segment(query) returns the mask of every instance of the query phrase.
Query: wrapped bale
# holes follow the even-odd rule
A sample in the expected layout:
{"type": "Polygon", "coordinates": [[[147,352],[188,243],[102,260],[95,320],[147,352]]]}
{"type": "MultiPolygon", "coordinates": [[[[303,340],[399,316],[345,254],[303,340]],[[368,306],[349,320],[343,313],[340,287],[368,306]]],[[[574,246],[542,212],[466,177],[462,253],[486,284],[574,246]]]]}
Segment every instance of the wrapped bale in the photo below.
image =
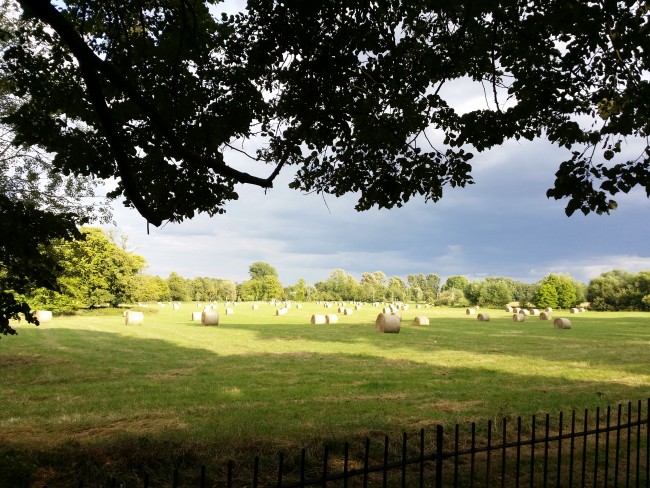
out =
{"type": "Polygon", "coordinates": [[[389,314],[390,314],[392,310],[391,311],[391,307],[385,307],[382,309],[382,313],[389,314]]]}
{"type": "Polygon", "coordinates": [[[506,312],[511,313],[513,312],[513,307],[509,306],[506,306],[505,309],[506,312]]]}
{"type": "Polygon", "coordinates": [[[311,318],[311,324],[326,324],[327,322],[326,316],[321,314],[313,314],[311,318]]]}
{"type": "Polygon", "coordinates": [[[334,314],[328,314],[326,315],[325,316],[327,325],[328,324],[333,324],[338,322],[338,315],[334,314]]]}
{"type": "Polygon", "coordinates": [[[376,323],[376,331],[382,333],[399,333],[401,326],[401,318],[399,315],[395,315],[383,313],[381,313],[377,316],[376,323]]]}
{"type": "Polygon", "coordinates": [[[523,322],[526,320],[526,316],[524,314],[518,313],[514,313],[512,317],[513,322],[523,322]]]}
{"type": "Polygon", "coordinates": [[[176,303],[174,303],[173,306],[173,310],[177,311],[178,310],[180,309],[180,304],[176,303]]]}
{"type": "Polygon", "coordinates": [[[552,314],[549,312],[544,311],[546,312],[540,312],[540,320],[551,320],[552,318],[552,314]]]}
{"type": "Polygon", "coordinates": [[[303,308],[302,307],[302,304],[296,304],[296,308],[299,309],[303,308]]]}
{"type": "Polygon", "coordinates": [[[142,325],[144,320],[143,312],[132,311],[130,310],[124,314],[125,325],[142,325]]]}
{"type": "Polygon", "coordinates": [[[276,310],[276,316],[286,315],[285,314],[287,313],[288,309],[286,308],[281,308],[276,310]]]}
{"type": "Polygon", "coordinates": [[[578,309],[580,313],[583,313],[587,310],[583,307],[579,307],[578,309]]]}
{"type": "Polygon", "coordinates": [[[35,317],[39,322],[41,324],[49,322],[52,320],[52,312],[48,310],[37,310],[34,314],[35,317]]]}
{"type": "Polygon", "coordinates": [[[539,313],[540,313],[538,309],[530,309],[530,315],[535,316],[539,315],[539,313]]]}
{"type": "Polygon", "coordinates": [[[353,310],[349,308],[344,308],[343,314],[346,315],[351,315],[353,314],[353,310]]]}
{"type": "Polygon", "coordinates": [[[202,318],[202,312],[192,312],[192,321],[200,321],[202,318]]]}
{"type": "Polygon", "coordinates": [[[553,324],[554,328],[559,329],[570,329],[571,327],[571,323],[569,319],[563,318],[556,318],[553,324]]]}
{"type": "Polygon", "coordinates": [[[354,308],[356,311],[361,310],[361,305],[355,305],[355,308],[354,308]]]}
{"type": "Polygon", "coordinates": [[[579,312],[578,308],[571,308],[570,311],[570,313],[574,314],[579,312]]]}
{"type": "Polygon", "coordinates": [[[475,314],[475,310],[471,308],[467,308],[466,310],[466,314],[468,315],[472,315],[475,314]]]}
{"type": "Polygon", "coordinates": [[[489,315],[488,313],[482,312],[477,315],[477,320],[480,321],[488,321],[490,320],[489,315]]]}
{"type": "Polygon", "coordinates": [[[543,310],[546,312],[552,313],[551,312],[553,311],[552,307],[547,307],[543,310]]]}
{"type": "Polygon", "coordinates": [[[203,325],[207,326],[208,325],[219,325],[219,316],[218,312],[211,310],[204,310],[202,313],[201,317],[201,321],[203,325]]]}
{"type": "Polygon", "coordinates": [[[257,304],[252,304],[252,310],[257,310],[259,309],[259,305],[257,304]]]}
{"type": "Polygon", "coordinates": [[[414,325],[429,325],[429,320],[427,317],[421,316],[416,316],[414,320],[414,325]]]}
{"type": "Polygon", "coordinates": [[[226,308],[225,310],[225,314],[227,315],[231,315],[234,314],[234,309],[232,308],[226,308]]]}
{"type": "Polygon", "coordinates": [[[527,315],[531,315],[530,314],[529,310],[525,309],[520,309],[518,313],[522,315],[529,316],[527,315]]]}

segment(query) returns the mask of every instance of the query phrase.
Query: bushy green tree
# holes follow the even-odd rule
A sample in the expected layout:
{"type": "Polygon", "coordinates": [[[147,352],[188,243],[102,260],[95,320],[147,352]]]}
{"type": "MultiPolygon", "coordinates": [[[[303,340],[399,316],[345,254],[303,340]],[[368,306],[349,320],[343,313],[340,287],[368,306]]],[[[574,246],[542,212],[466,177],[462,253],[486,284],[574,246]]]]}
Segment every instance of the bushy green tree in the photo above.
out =
{"type": "Polygon", "coordinates": [[[249,267],[249,272],[251,279],[256,280],[260,280],[266,276],[273,276],[277,278],[278,276],[277,270],[271,265],[265,262],[254,262],[249,267]]]}
{"type": "Polygon", "coordinates": [[[167,279],[167,283],[170,293],[171,300],[176,301],[189,301],[194,299],[192,292],[191,281],[184,278],[175,272],[171,272],[167,279]]]}
{"type": "Polygon", "coordinates": [[[558,295],[557,291],[555,287],[552,283],[547,282],[541,284],[537,289],[533,297],[533,301],[536,306],[542,308],[550,307],[554,309],[558,308],[558,295]]]}

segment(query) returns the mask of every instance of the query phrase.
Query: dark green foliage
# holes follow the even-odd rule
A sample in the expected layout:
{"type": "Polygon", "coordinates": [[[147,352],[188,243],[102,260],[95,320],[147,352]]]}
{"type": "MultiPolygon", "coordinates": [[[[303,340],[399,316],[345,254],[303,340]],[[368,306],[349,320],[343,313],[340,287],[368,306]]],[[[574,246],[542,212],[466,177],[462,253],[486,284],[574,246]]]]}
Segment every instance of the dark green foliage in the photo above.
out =
{"type": "Polygon", "coordinates": [[[341,0],[306,2],[249,1],[246,14],[213,16],[208,8],[212,2],[199,0],[107,3],[99,0],[56,1],[19,0],[28,21],[5,50],[1,81],[25,101],[8,119],[22,144],[39,144],[56,154],[54,165],[65,172],[121,180],[114,195],[121,195],[155,226],[166,220],[180,221],[199,212],[222,213],[227,202],[238,197],[234,185],[241,183],[269,188],[284,165],[296,165],[295,189],[340,195],[354,191],[358,196],[357,209],[401,206],[417,195],[434,202],[442,198],[444,186],[464,186],[472,182],[471,151],[483,151],[511,139],[544,137],[572,153],[559,167],[549,198],[568,198],[566,212],[609,212],[618,205],[610,197],[638,186],[650,193],[650,152],[646,143],[650,106],[650,81],[642,75],[649,67],[647,5],[641,1],[590,3],[583,0],[484,2],[461,0],[434,2],[393,0],[378,3],[341,0]],[[459,113],[441,87],[461,78],[484,84],[487,106],[459,113]],[[235,144],[254,138],[262,149],[249,156],[256,162],[255,176],[235,167],[227,153],[235,144]],[[644,152],[630,156],[621,150],[623,140],[640,140],[644,152]],[[437,129],[443,142],[434,145],[429,133],[437,129]]]}

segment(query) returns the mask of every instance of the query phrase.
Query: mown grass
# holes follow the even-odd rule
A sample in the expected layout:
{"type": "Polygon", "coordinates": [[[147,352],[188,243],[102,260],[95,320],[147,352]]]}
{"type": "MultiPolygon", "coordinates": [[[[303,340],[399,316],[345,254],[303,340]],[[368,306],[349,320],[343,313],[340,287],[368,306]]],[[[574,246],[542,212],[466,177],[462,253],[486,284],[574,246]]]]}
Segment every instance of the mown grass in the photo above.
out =
{"type": "Polygon", "coordinates": [[[400,334],[377,334],[373,328],[378,309],[367,305],[350,316],[340,316],[338,325],[309,325],[311,313],[326,313],[322,307],[312,303],[278,318],[268,303],[253,311],[250,304],[240,304],[233,315],[222,314],[219,327],[205,327],[190,320],[194,304],[184,304],[178,312],[167,307],[145,315],[145,325],[125,327],[121,318],[112,315],[63,317],[38,327],[18,325],[19,336],[0,340],[0,469],[25,485],[60,479],[81,471],[130,469],[130,464],[188,464],[233,459],[249,461],[253,455],[274,455],[278,450],[298,452],[304,446],[318,451],[322,445],[417,431],[422,428],[459,423],[589,409],[647,398],[650,394],[650,315],[646,313],[594,313],[568,315],[574,328],[556,331],[550,323],[531,316],[525,323],[513,323],[509,312],[489,310],[491,322],[479,322],[461,309],[412,309],[403,313],[403,325],[400,334]],[[430,326],[412,326],[414,315],[428,315],[430,326]]]}

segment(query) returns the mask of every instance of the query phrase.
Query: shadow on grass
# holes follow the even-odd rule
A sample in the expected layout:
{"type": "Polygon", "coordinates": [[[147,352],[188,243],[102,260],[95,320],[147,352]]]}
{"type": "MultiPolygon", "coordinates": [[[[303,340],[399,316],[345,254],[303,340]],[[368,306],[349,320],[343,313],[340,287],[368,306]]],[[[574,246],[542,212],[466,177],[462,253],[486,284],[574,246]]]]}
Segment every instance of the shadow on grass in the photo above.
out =
{"type": "MultiPolygon", "coordinates": [[[[429,363],[408,358],[408,350],[431,350],[433,355],[448,350],[471,350],[471,341],[442,337],[454,329],[405,327],[399,335],[377,334],[372,325],[340,325],[333,331],[322,327],[304,332],[301,326],[287,326],[283,337],[276,326],[226,324],[219,328],[253,330],[257,341],[326,341],[335,344],[360,344],[360,352],[317,351],[303,350],[226,354],[211,352],[200,346],[187,348],[165,339],[128,337],[118,333],[62,328],[35,330],[24,344],[18,341],[0,353],[0,395],[3,399],[0,409],[0,486],[27,486],[39,484],[70,486],[70,477],[82,473],[95,478],[119,471],[166,470],[172,465],[193,465],[232,458],[248,462],[256,455],[273,456],[278,449],[299,451],[304,445],[319,446],[329,441],[354,440],[383,433],[397,434],[439,424],[451,425],[481,419],[588,408],[647,397],[647,385],[632,386],[616,381],[568,380],[560,374],[502,372],[488,365],[471,367],[458,363],[429,363]],[[396,352],[396,358],[363,352],[363,347],[396,352]]],[[[488,327],[477,330],[484,339],[497,329],[488,327]]],[[[485,349],[498,347],[501,342],[486,340],[485,349]]]]}

